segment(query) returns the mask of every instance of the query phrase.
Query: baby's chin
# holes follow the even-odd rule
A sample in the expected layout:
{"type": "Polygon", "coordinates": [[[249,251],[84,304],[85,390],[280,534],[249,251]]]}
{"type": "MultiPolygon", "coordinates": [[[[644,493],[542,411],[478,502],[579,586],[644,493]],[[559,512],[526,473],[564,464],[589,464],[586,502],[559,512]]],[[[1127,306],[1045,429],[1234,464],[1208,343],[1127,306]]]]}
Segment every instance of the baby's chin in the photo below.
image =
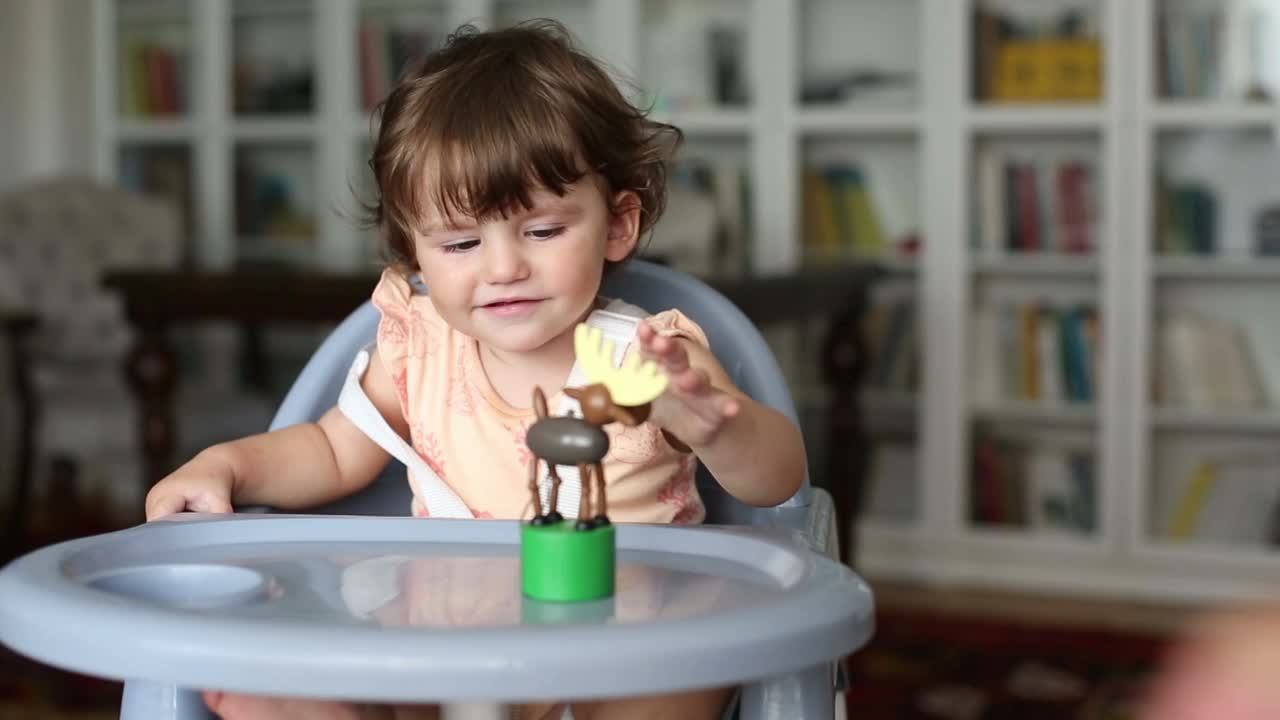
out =
{"type": "MultiPolygon", "coordinates": [[[[481,344],[486,346],[491,350],[507,354],[529,354],[544,351],[553,345],[557,340],[566,336],[565,332],[552,334],[546,333],[537,333],[523,334],[518,329],[514,329],[509,332],[503,333],[485,333],[486,337],[477,338],[481,344]]],[[[571,342],[571,332],[568,336],[571,342]]]]}

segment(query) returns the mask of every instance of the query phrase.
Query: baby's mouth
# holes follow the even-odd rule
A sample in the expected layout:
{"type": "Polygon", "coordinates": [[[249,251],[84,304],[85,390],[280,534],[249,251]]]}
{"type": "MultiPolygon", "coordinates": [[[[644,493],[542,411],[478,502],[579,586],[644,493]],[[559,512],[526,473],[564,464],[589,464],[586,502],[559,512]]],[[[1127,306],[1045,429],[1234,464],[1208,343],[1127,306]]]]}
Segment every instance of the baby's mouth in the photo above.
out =
{"type": "Polygon", "coordinates": [[[530,298],[510,298],[502,300],[496,301],[483,305],[482,308],[490,312],[497,314],[506,315],[519,314],[533,310],[541,301],[540,299],[530,298]]]}

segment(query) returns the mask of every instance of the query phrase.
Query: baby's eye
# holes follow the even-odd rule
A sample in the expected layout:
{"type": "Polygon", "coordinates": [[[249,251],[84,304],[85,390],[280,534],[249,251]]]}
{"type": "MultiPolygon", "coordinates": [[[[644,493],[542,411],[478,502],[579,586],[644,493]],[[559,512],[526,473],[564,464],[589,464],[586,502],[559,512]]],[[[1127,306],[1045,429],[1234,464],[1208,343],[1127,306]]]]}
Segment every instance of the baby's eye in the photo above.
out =
{"type": "Polygon", "coordinates": [[[525,233],[534,240],[546,240],[557,236],[565,230],[564,226],[549,227],[532,229],[525,233]]]}
{"type": "Polygon", "coordinates": [[[454,253],[465,252],[478,246],[480,242],[478,239],[470,239],[442,245],[442,249],[447,253],[454,253]]]}

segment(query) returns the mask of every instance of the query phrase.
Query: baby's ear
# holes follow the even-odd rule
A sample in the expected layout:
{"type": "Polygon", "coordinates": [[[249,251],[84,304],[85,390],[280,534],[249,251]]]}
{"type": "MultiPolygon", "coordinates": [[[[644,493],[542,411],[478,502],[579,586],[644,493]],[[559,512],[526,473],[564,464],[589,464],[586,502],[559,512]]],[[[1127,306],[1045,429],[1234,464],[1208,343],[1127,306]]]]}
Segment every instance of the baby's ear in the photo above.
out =
{"type": "Polygon", "coordinates": [[[624,190],[615,195],[610,206],[607,244],[606,249],[606,259],[615,262],[620,262],[630,256],[639,238],[641,204],[638,194],[629,190],[624,190]]]}

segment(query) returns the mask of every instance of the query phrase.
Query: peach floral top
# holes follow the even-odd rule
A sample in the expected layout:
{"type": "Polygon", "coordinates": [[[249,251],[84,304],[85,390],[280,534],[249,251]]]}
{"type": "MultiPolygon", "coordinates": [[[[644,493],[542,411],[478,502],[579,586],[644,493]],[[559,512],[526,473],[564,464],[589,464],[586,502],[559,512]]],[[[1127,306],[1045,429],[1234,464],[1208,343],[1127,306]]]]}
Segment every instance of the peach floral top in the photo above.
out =
{"type": "MultiPolygon", "coordinates": [[[[476,341],[446,325],[427,294],[416,294],[406,278],[392,270],[386,270],[371,297],[382,315],[377,334],[378,356],[397,387],[401,410],[409,424],[411,446],[469,507],[476,518],[527,518],[533,513],[526,481],[531,454],[525,443],[525,433],[536,418],[533,410],[512,407],[495,392],[482,368],[476,341]]],[[[706,513],[694,483],[696,457],[671,448],[657,427],[647,422],[631,429],[616,423],[605,426],[612,447],[604,463],[610,518],[621,522],[699,523],[706,513]]],[[[664,311],[646,319],[663,335],[684,337],[707,346],[703,330],[677,310],[664,311]]],[[[431,510],[420,497],[413,498],[413,515],[427,517],[431,510]]],[[[548,404],[554,413],[563,393],[548,394],[548,404]]]]}

